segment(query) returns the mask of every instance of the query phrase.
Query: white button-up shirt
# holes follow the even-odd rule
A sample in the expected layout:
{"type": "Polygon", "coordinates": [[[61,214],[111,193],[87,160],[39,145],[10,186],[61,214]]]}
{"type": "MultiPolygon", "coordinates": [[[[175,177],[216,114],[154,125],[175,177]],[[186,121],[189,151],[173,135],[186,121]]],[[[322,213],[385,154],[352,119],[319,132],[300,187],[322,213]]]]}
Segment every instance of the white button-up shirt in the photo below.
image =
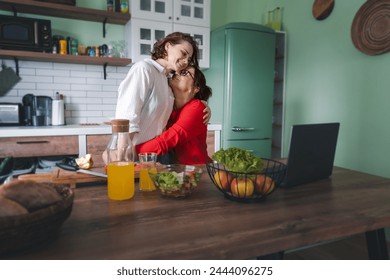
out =
{"type": "Polygon", "coordinates": [[[127,75],[118,87],[118,96],[115,119],[128,119],[130,122],[129,132],[139,132],[134,135],[133,144],[137,144],[145,142],[159,135],[163,132],[173,108],[174,98],[172,91],[168,84],[167,76],[164,73],[164,68],[154,60],[150,59],[145,59],[134,64],[130,69],[127,75]]]}

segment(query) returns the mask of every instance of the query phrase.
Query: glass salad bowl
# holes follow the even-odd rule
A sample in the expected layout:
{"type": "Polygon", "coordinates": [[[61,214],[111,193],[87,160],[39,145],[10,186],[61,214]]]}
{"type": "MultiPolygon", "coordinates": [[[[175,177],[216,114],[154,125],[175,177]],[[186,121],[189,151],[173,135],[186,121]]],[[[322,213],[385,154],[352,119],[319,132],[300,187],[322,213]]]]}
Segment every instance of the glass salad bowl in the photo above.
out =
{"type": "Polygon", "coordinates": [[[197,186],[203,172],[201,168],[196,166],[190,165],[174,164],[170,164],[172,165],[157,166],[157,172],[151,170],[149,174],[153,182],[156,187],[160,192],[162,196],[176,198],[182,198],[190,196],[197,186]]]}

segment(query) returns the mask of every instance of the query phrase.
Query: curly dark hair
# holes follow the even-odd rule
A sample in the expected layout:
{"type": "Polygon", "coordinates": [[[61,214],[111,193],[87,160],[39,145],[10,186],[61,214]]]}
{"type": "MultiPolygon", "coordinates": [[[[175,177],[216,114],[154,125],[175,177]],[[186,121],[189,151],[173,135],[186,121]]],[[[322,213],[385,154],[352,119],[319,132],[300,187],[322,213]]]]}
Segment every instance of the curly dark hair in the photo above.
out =
{"type": "Polygon", "coordinates": [[[195,67],[194,68],[195,72],[194,73],[194,85],[197,87],[199,87],[199,91],[195,94],[194,98],[196,99],[203,100],[207,101],[212,94],[212,89],[208,86],[206,84],[206,79],[203,73],[199,68],[195,67]]]}
{"type": "Polygon", "coordinates": [[[183,42],[183,41],[187,41],[192,46],[193,50],[193,54],[190,60],[189,65],[196,66],[194,67],[199,67],[198,61],[199,51],[198,45],[197,43],[191,35],[185,34],[181,32],[174,32],[161,39],[154,44],[153,49],[151,52],[151,56],[153,60],[156,60],[160,58],[164,58],[167,54],[165,48],[166,43],[170,43],[173,45],[179,44],[183,42]]]}

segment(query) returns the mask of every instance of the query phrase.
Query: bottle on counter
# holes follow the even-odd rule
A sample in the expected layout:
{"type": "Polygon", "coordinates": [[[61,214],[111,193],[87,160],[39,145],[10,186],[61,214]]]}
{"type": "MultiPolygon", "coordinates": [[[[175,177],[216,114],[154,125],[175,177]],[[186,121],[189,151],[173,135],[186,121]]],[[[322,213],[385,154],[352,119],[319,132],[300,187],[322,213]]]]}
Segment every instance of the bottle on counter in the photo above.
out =
{"type": "Polygon", "coordinates": [[[53,100],[52,101],[52,125],[64,125],[65,123],[65,107],[63,95],[58,92],[57,92],[53,100]]]}
{"type": "Polygon", "coordinates": [[[115,119],[111,121],[112,129],[112,136],[107,146],[106,152],[107,154],[107,165],[108,187],[108,198],[115,200],[122,200],[131,199],[134,195],[134,171],[135,149],[129,136],[129,120],[123,119],[115,119]]]}

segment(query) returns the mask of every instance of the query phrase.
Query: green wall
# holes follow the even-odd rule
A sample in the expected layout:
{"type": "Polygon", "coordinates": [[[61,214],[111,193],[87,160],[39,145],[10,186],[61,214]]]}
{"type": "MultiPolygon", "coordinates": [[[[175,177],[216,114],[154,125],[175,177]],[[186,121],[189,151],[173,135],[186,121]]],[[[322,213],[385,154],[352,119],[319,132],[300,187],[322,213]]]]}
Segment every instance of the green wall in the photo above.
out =
{"type": "Polygon", "coordinates": [[[279,6],[283,8],[283,28],[287,34],[287,64],[285,102],[285,132],[284,147],[287,152],[290,128],[292,124],[302,123],[339,121],[341,125],[336,155],[335,164],[339,166],[383,176],[390,178],[390,52],[381,55],[373,56],[366,55],[355,48],[352,42],[350,30],[354,16],[365,0],[335,1],[335,6],[332,13],[327,19],[320,21],[315,20],[312,15],[313,0],[261,0],[212,0],[211,24],[213,29],[228,22],[243,21],[258,23],[264,23],[264,16],[267,10],[279,6]]]}

